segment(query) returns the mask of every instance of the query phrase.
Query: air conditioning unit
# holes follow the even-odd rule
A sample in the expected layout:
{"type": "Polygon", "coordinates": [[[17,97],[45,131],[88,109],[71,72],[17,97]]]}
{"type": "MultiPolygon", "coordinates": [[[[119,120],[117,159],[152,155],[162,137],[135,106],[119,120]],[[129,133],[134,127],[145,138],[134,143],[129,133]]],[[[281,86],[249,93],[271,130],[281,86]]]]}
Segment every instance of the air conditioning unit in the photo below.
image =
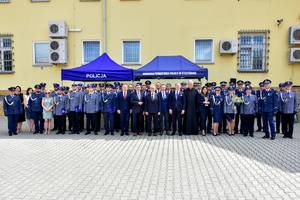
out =
{"type": "Polygon", "coordinates": [[[54,38],[58,37],[67,38],[68,36],[68,32],[67,23],[64,21],[49,21],[48,24],[49,37],[54,38]]]}
{"type": "Polygon", "coordinates": [[[289,28],[289,46],[296,45],[296,44],[300,44],[300,26],[293,26],[289,28]]]}
{"type": "Polygon", "coordinates": [[[288,64],[291,64],[295,62],[300,62],[300,48],[291,48],[290,50],[289,48],[288,60],[288,64]]]}
{"type": "Polygon", "coordinates": [[[238,40],[220,40],[220,51],[219,49],[220,55],[227,53],[233,54],[233,55],[237,53],[238,51],[238,40]]]}
{"type": "Polygon", "coordinates": [[[49,42],[49,63],[57,63],[68,64],[68,60],[67,43],[67,39],[50,39],[49,42]]]}

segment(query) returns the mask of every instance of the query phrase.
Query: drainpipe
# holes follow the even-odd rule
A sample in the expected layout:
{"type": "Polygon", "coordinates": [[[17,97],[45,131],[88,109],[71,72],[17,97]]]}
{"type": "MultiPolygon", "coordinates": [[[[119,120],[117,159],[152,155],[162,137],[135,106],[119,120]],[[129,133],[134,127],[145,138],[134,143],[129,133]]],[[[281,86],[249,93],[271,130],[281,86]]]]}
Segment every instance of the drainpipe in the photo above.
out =
{"type": "Polygon", "coordinates": [[[103,40],[104,46],[104,53],[106,53],[106,0],[103,0],[103,38],[104,42],[103,40]]]}

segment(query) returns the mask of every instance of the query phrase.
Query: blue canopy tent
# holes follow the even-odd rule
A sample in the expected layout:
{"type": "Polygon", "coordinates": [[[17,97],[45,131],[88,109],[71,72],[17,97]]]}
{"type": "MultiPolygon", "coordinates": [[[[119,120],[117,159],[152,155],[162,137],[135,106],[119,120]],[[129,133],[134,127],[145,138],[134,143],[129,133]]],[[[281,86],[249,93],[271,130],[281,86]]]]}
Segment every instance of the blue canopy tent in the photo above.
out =
{"type": "Polygon", "coordinates": [[[176,78],[195,78],[199,79],[205,77],[207,81],[208,79],[208,71],[206,68],[200,67],[194,63],[182,56],[156,56],[158,57],[154,58],[151,62],[144,66],[138,69],[133,71],[133,76],[134,80],[138,80],[142,78],[147,78],[158,79],[165,78],[169,79],[176,78]]]}
{"type": "Polygon", "coordinates": [[[112,60],[111,59],[106,53],[103,53],[100,57],[89,63],[80,67],[75,68],[71,69],[62,69],[61,72],[61,78],[63,82],[63,80],[84,81],[128,81],[133,80],[132,75],[132,69],[128,69],[118,64],[112,60]]]}

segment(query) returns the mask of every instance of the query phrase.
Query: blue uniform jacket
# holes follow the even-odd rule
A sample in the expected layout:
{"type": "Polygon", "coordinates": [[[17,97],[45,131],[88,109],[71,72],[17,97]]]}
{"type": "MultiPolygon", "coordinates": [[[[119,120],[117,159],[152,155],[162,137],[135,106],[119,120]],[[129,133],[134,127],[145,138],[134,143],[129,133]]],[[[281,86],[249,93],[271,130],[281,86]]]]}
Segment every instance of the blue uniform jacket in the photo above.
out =
{"type": "Polygon", "coordinates": [[[258,103],[256,95],[252,95],[252,93],[250,96],[246,95],[244,95],[242,99],[244,100],[244,103],[241,104],[240,112],[241,114],[252,115],[257,113],[258,111],[258,103]]]}
{"type": "Polygon", "coordinates": [[[278,98],[277,91],[271,88],[270,88],[268,92],[265,88],[262,92],[262,96],[261,99],[262,101],[260,103],[259,110],[261,110],[261,112],[278,112],[278,98]]]}
{"type": "Polygon", "coordinates": [[[66,114],[68,106],[68,99],[67,95],[63,95],[59,96],[60,95],[53,97],[53,114],[58,115],[56,116],[64,115],[66,114]]]}
{"type": "Polygon", "coordinates": [[[99,94],[93,92],[92,94],[86,93],[84,97],[84,112],[87,113],[97,113],[99,110],[99,94]]]}
{"type": "Polygon", "coordinates": [[[169,112],[169,98],[170,94],[169,93],[165,91],[165,98],[163,98],[162,93],[163,92],[157,93],[160,95],[161,99],[161,111],[169,112]]]}
{"type": "Polygon", "coordinates": [[[161,95],[157,94],[159,93],[154,93],[154,99],[152,102],[152,93],[148,93],[146,96],[145,103],[145,112],[152,113],[156,113],[161,112],[161,95]]]}
{"type": "Polygon", "coordinates": [[[185,95],[183,91],[179,91],[177,100],[176,97],[176,95],[177,91],[173,91],[169,96],[169,109],[172,109],[170,110],[175,111],[176,108],[178,110],[176,111],[181,111],[186,109],[186,99],[185,95]]]}
{"type": "Polygon", "coordinates": [[[41,93],[32,93],[30,96],[28,103],[28,109],[33,111],[34,112],[42,112],[43,110],[41,102],[42,102],[43,97],[45,97],[45,94],[41,93]]]}
{"type": "Polygon", "coordinates": [[[130,103],[130,101],[132,93],[128,91],[126,91],[126,101],[124,98],[123,91],[122,91],[118,93],[117,94],[117,110],[123,111],[132,109],[132,107],[130,103]]]}
{"type": "Polygon", "coordinates": [[[223,114],[223,113],[224,97],[220,95],[212,95],[210,98],[210,107],[211,113],[218,114],[223,114]]]}
{"type": "Polygon", "coordinates": [[[68,109],[71,111],[76,111],[75,107],[77,107],[78,111],[81,110],[82,110],[83,99],[81,97],[80,92],[76,90],[74,93],[74,91],[70,91],[67,96],[68,98],[68,106],[69,104],[68,109]]]}
{"type": "Polygon", "coordinates": [[[292,114],[298,112],[298,95],[296,91],[292,91],[288,92],[289,91],[285,91],[281,93],[279,97],[279,111],[285,114],[292,114]]]}
{"type": "Polygon", "coordinates": [[[4,114],[7,115],[13,115],[23,113],[23,109],[21,100],[20,100],[19,96],[15,95],[13,95],[13,97],[10,95],[8,95],[4,97],[3,102],[3,106],[4,114]]]}
{"type": "Polygon", "coordinates": [[[223,104],[224,109],[224,113],[229,114],[234,114],[234,109],[233,111],[234,104],[232,100],[232,97],[236,96],[234,95],[230,96],[230,94],[227,94],[224,98],[224,106],[223,104]]]}
{"type": "Polygon", "coordinates": [[[131,94],[130,102],[132,106],[132,113],[139,113],[144,111],[145,102],[145,98],[144,93],[140,91],[140,99],[138,99],[138,96],[136,91],[131,94]],[[138,102],[143,102],[143,104],[141,105],[138,104],[138,102]]]}
{"type": "Polygon", "coordinates": [[[112,92],[107,93],[106,91],[103,95],[103,112],[107,112],[110,113],[110,107],[113,107],[113,112],[116,112],[117,105],[117,101],[116,94],[112,92]]]}

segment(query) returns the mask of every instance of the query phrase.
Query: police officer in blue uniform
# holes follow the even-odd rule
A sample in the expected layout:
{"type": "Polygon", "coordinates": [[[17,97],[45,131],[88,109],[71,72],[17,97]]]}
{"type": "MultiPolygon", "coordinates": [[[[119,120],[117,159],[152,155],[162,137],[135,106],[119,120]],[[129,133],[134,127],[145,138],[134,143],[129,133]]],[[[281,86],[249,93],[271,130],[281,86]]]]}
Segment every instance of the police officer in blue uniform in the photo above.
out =
{"type": "MultiPolygon", "coordinates": [[[[54,90],[55,91],[51,92],[51,97],[53,97],[53,98],[58,95],[57,90],[57,89],[59,86],[59,84],[57,83],[53,83],[54,90]]],[[[53,115],[54,119],[54,126],[52,130],[53,131],[57,130],[57,121],[55,115],[53,115]]]]}
{"type": "Polygon", "coordinates": [[[105,127],[105,131],[106,131],[104,135],[108,135],[110,130],[112,136],[113,134],[114,136],[114,114],[116,111],[117,102],[115,93],[111,92],[111,89],[112,85],[110,84],[106,84],[106,91],[103,95],[103,108],[105,127]]]}
{"type": "MultiPolygon", "coordinates": [[[[221,127],[223,130],[222,132],[224,133],[228,133],[227,130],[227,124],[226,120],[227,122],[226,116],[227,115],[223,114],[222,121],[223,122],[219,124],[219,126],[218,131],[221,132],[221,127]]],[[[220,95],[223,96],[224,99],[225,97],[228,93],[228,90],[226,90],[227,83],[226,81],[222,81],[220,82],[221,90],[220,95]]]]}
{"type": "Polygon", "coordinates": [[[229,84],[229,87],[233,87],[235,90],[236,84],[235,83],[231,81],[229,84]]]}
{"type": "MultiPolygon", "coordinates": [[[[244,117],[240,115],[240,105],[237,105],[237,111],[235,123],[235,134],[239,133],[238,132],[238,128],[240,127],[238,127],[240,119],[241,117],[240,129],[240,133],[243,134],[244,132],[244,119],[243,119],[244,117]]],[[[242,88],[244,83],[242,80],[239,80],[237,83],[238,87],[235,91],[235,95],[238,97],[241,97],[245,95],[245,90],[242,88]]]]}
{"type": "Polygon", "coordinates": [[[254,118],[258,111],[258,103],[257,98],[255,94],[252,94],[252,87],[247,85],[245,88],[246,92],[246,93],[243,97],[242,95],[242,100],[245,102],[241,104],[240,109],[241,114],[244,118],[244,123],[245,127],[244,132],[244,136],[247,136],[248,134],[249,133],[251,137],[254,137],[253,133],[254,131],[254,118]]]}
{"type": "Polygon", "coordinates": [[[228,86],[228,94],[224,96],[224,114],[226,118],[227,123],[229,131],[229,136],[230,136],[234,135],[235,117],[236,111],[236,107],[232,99],[234,95],[234,87],[230,86],[229,88],[228,86]]]}
{"type": "MultiPolygon", "coordinates": [[[[64,115],[65,119],[65,125],[67,121],[66,117],[67,119],[68,117],[68,128],[70,132],[72,128],[72,122],[70,112],[71,111],[67,109],[69,108],[66,108],[67,110],[65,117],[64,115]]],[[[63,86],[63,94],[64,96],[68,96],[69,91],[70,93],[69,89],[71,89],[67,86],[63,86]]]]}
{"type": "MultiPolygon", "coordinates": [[[[251,82],[249,81],[245,81],[245,89],[246,91],[246,87],[249,86],[252,88],[251,86],[251,82]]],[[[256,94],[254,90],[251,90],[251,94],[253,95],[257,95],[256,94]]]]}
{"type": "Polygon", "coordinates": [[[221,88],[219,87],[215,87],[214,90],[215,90],[215,94],[211,94],[210,101],[210,110],[212,117],[213,115],[214,127],[214,136],[220,135],[219,134],[218,129],[219,125],[222,121],[223,112],[224,98],[220,93],[221,92],[221,88]]]}
{"type": "Polygon", "coordinates": [[[186,89],[187,85],[187,84],[184,80],[181,84],[181,91],[184,91],[186,89]]]}
{"type": "MultiPolygon", "coordinates": [[[[119,132],[120,126],[120,113],[119,115],[117,111],[115,112],[114,113],[114,130],[117,132],[119,132]]],[[[112,85],[111,89],[112,93],[114,93],[117,99],[117,89],[116,85],[112,85]]]]}
{"type": "Polygon", "coordinates": [[[8,117],[8,130],[9,136],[12,136],[12,134],[17,135],[17,124],[19,116],[19,114],[23,113],[23,109],[21,100],[20,99],[17,95],[14,95],[15,89],[17,88],[13,87],[8,88],[9,91],[9,95],[5,96],[3,100],[3,105],[4,115],[8,117]]]}
{"type": "MultiPolygon", "coordinates": [[[[87,132],[83,135],[87,135],[91,133],[90,125],[90,121],[92,120],[94,124],[94,134],[97,135],[99,134],[97,133],[98,127],[97,116],[96,114],[99,110],[99,95],[93,91],[93,84],[88,84],[88,88],[89,92],[84,95],[84,112],[86,115],[87,121],[86,128],[87,132]]],[[[101,107],[100,109],[102,109],[101,107]]]]}
{"type": "Polygon", "coordinates": [[[44,129],[44,122],[42,112],[43,110],[41,102],[43,98],[44,96],[45,98],[45,94],[41,93],[41,86],[39,85],[35,85],[35,90],[36,92],[31,94],[31,95],[28,102],[28,106],[29,112],[32,112],[34,120],[35,126],[35,131],[33,134],[40,132],[40,134],[42,134],[44,129]]]}
{"type": "Polygon", "coordinates": [[[214,95],[215,95],[216,82],[211,82],[210,85],[211,87],[209,91],[209,96],[214,95]]]}
{"type": "Polygon", "coordinates": [[[80,126],[79,117],[79,113],[82,109],[82,98],[80,98],[80,95],[78,90],[77,89],[77,83],[72,83],[72,90],[68,93],[67,98],[68,96],[68,103],[69,107],[68,108],[72,122],[72,132],[68,133],[71,134],[80,134],[79,128],[80,126]]]}
{"type": "Polygon", "coordinates": [[[63,95],[63,87],[58,87],[58,94],[53,100],[53,115],[54,113],[57,121],[58,131],[56,134],[65,134],[66,129],[66,125],[65,121],[66,119],[65,115],[67,114],[68,102],[68,97],[65,95],[63,95]]]}
{"type": "Polygon", "coordinates": [[[40,83],[41,89],[41,93],[44,93],[45,95],[46,88],[45,90],[46,84],[47,83],[40,83]]]}
{"type": "MultiPolygon", "coordinates": [[[[262,92],[264,89],[264,84],[265,83],[261,82],[259,84],[260,89],[256,91],[257,101],[258,99],[258,105],[261,105],[262,99],[261,101],[262,92]]],[[[261,112],[258,112],[257,117],[257,124],[258,130],[257,128],[256,132],[260,132],[262,129],[262,122],[261,124],[262,117],[261,112]]]]}
{"type": "Polygon", "coordinates": [[[264,81],[265,89],[262,91],[261,104],[259,107],[260,112],[261,111],[263,119],[263,126],[265,134],[266,135],[261,138],[270,138],[270,134],[268,124],[268,122],[270,127],[271,133],[271,140],[274,140],[275,138],[275,129],[273,116],[275,116],[277,114],[278,110],[278,96],[277,91],[271,88],[270,89],[271,83],[272,82],[268,79],[265,79],[264,81]]]}
{"type": "Polygon", "coordinates": [[[83,84],[80,82],[76,84],[78,85],[78,90],[80,94],[80,98],[82,98],[82,104],[83,102],[82,109],[83,110],[79,111],[79,115],[80,129],[79,127],[80,132],[82,132],[84,128],[84,96],[86,93],[86,85],[85,88],[83,88],[83,84]]]}
{"type": "MultiPolygon", "coordinates": [[[[104,95],[101,95],[105,92],[104,87],[104,83],[99,83],[99,89],[100,87],[99,94],[100,98],[99,100],[101,104],[101,109],[103,106],[103,101],[102,96],[104,95]]],[[[97,113],[98,128],[100,131],[101,125],[101,118],[102,110],[98,110],[100,111],[97,113]]]]}
{"type": "MultiPolygon", "coordinates": [[[[283,118],[282,120],[283,116],[280,110],[279,109],[278,107],[278,113],[276,115],[276,133],[280,133],[280,125],[283,120],[283,118]]],[[[285,88],[285,84],[283,83],[279,83],[279,91],[277,92],[278,96],[278,102],[280,99],[281,93],[284,92],[285,88]]],[[[283,134],[284,133],[283,130],[283,126],[281,129],[283,134]]],[[[278,104],[279,106],[279,103],[278,104]]]]}
{"type": "Polygon", "coordinates": [[[288,138],[293,139],[293,132],[294,124],[293,126],[294,119],[294,115],[297,114],[298,110],[298,95],[296,91],[293,91],[291,90],[292,86],[293,83],[290,81],[286,81],[288,82],[285,82],[286,91],[282,92],[279,96],[279,109],[281,112],[283,116],[283,125],[282,123],[283,131],[284,135],[283,138],[288,138]],[[289,128],[287,130],[287,124],[289,128]]]}

